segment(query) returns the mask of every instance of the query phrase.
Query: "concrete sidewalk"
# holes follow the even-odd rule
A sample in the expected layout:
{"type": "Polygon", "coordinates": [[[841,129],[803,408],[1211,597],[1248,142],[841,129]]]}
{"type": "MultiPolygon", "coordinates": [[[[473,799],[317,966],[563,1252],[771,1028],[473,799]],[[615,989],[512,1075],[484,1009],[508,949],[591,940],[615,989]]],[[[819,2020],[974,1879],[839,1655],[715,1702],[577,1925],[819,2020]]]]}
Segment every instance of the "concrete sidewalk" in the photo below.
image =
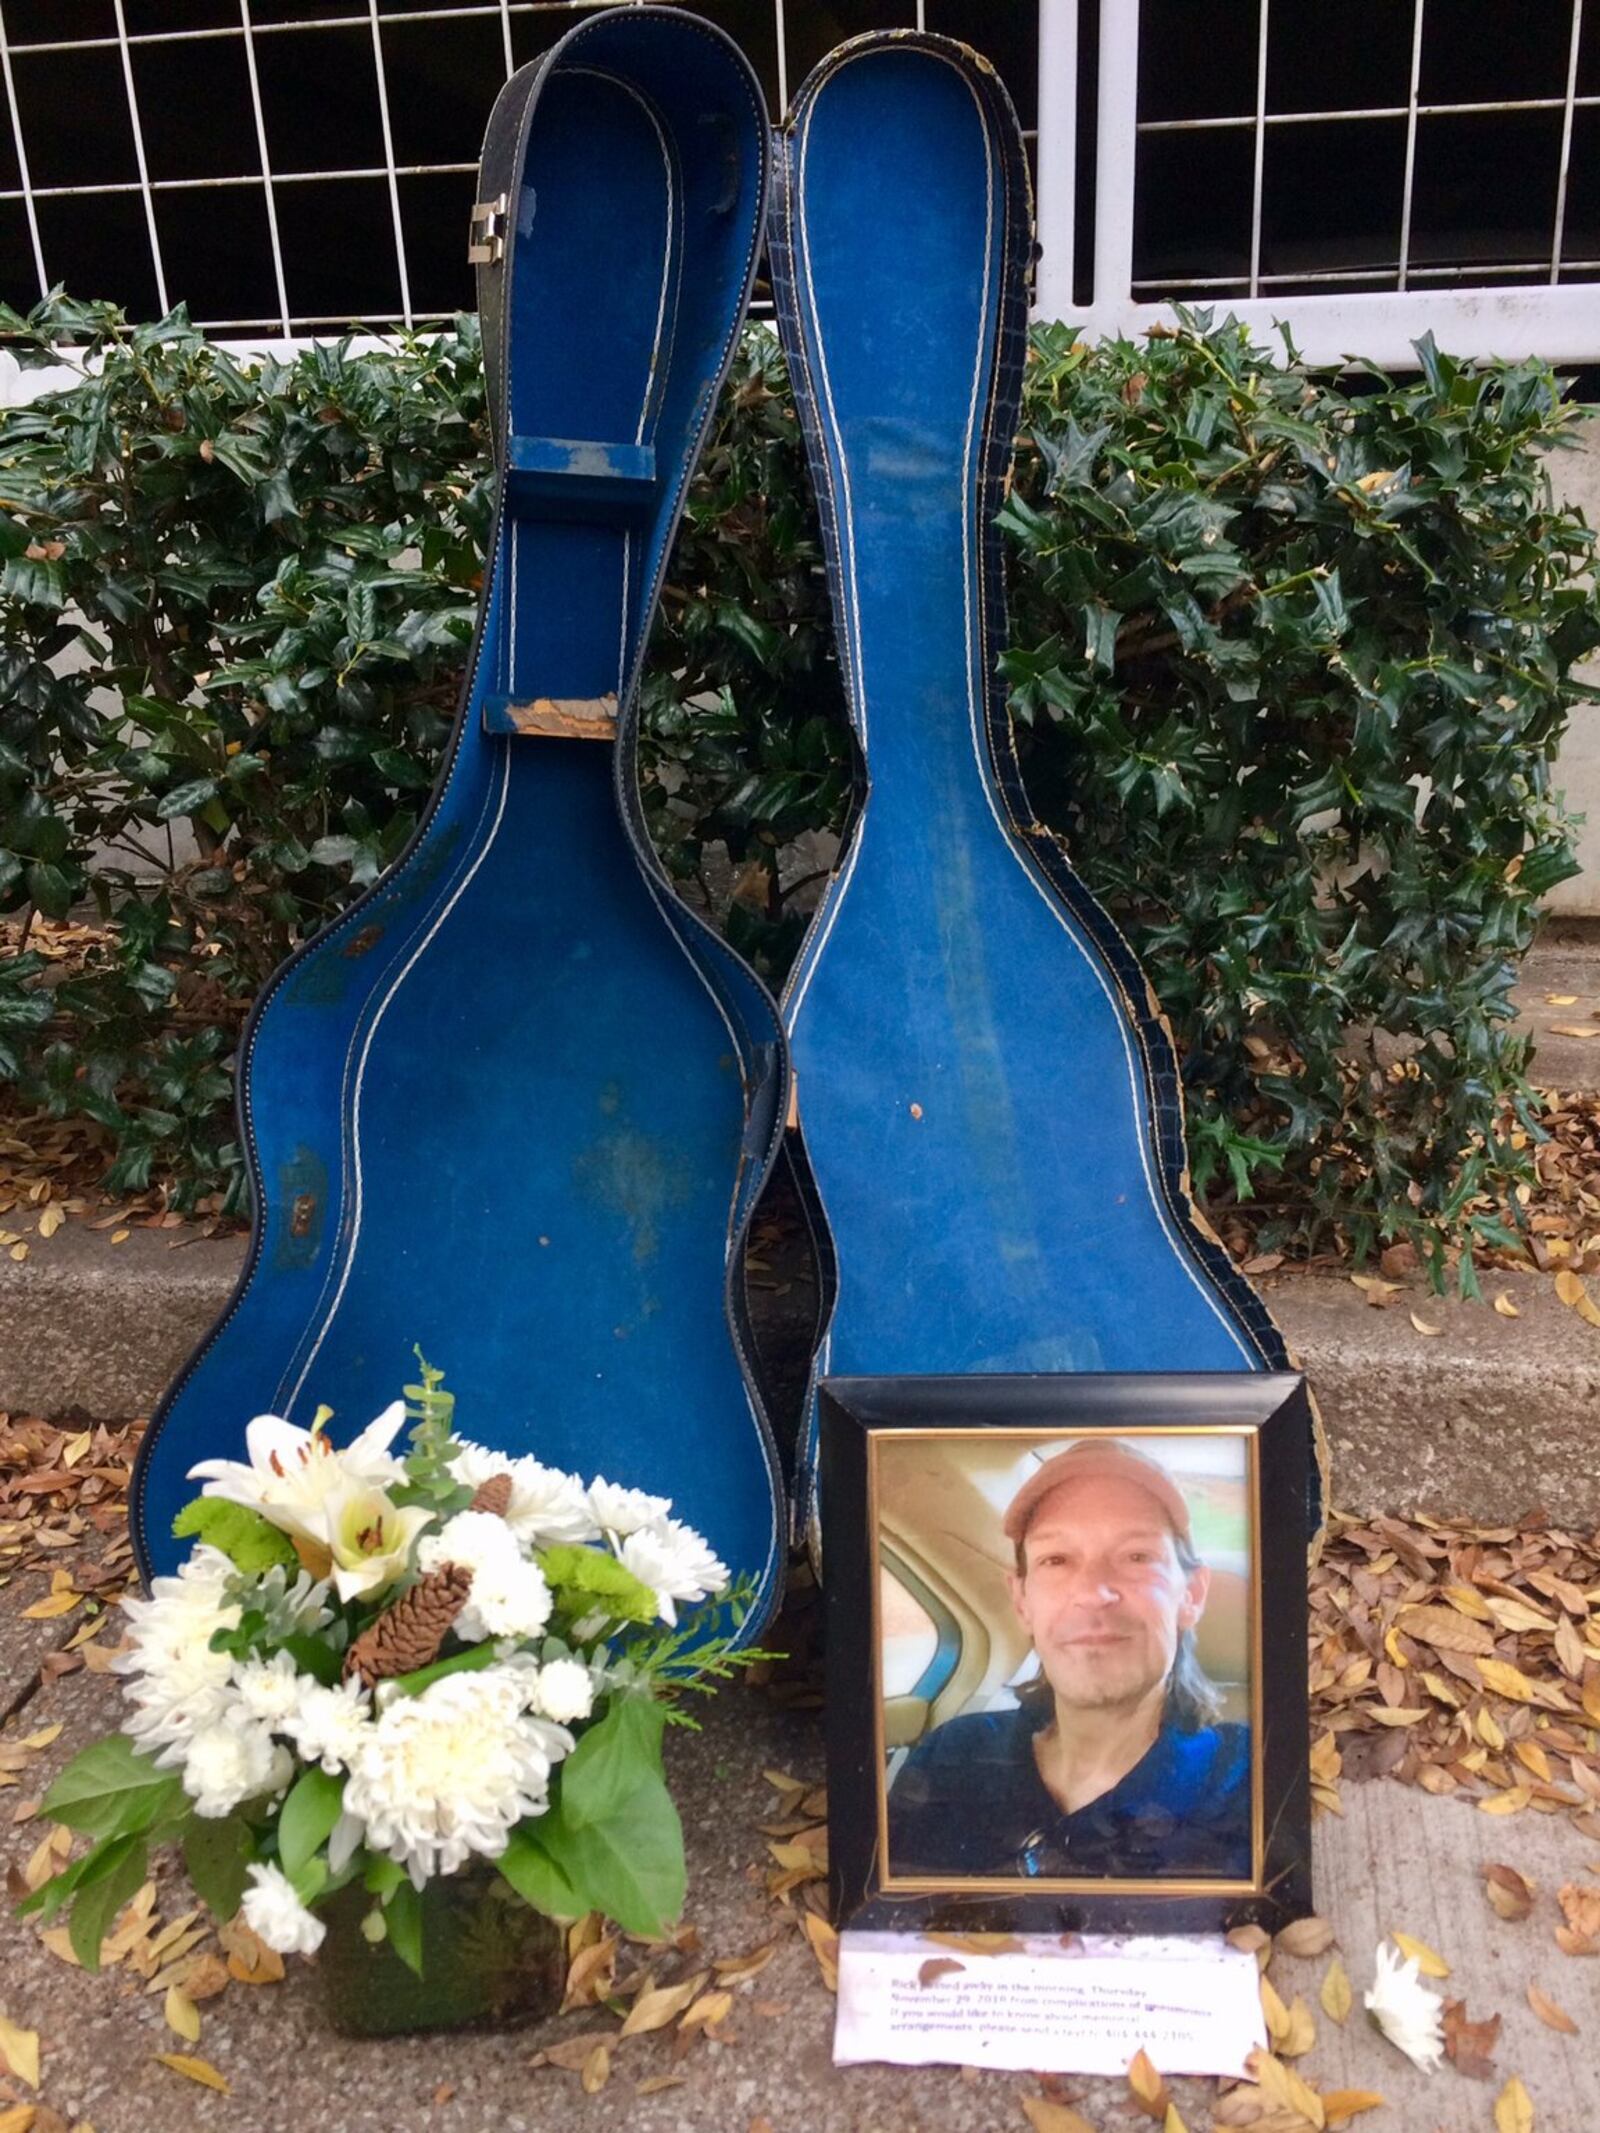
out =
{"type": "MultiPolygon", "coordinates": [[[[597,2008],[525,2031],[350,2045],[323,2028],[314,1967],[293,1961],[282,1985],[235,1985],[202,2005],[199,2043],[185,2046],[164,2026],[162,1998],[121,1968],[90,1978],[46,1950],[31,1923],[0,1914],[0,2011],[42,2039],[41,2103],[102,2133],[159,2133],[188,2122],[217,2133],[518,2133],[623,2126],[636,2133],[1027,2133],[1022,2097],[1042,2094],[1033,2077],[943,2069],[833,2068],[832,2001],[794,1917],[765,1894],[766,1845],[757,1825],[774,1820],[776,1796],[761,1774],[768,1767],[820,1781],[823,1757],[818,1713],[780,1710],[765,1691],[740,1684],[711,1705],[702,1734],[672,1733],[670,1774],[688,1834],[691,1921],[701,1937],[692,1968],[779,1943],[761,1975],[737,1987],[724,2040],[700,2042],[676,2065],[663,2034],[616,2041],[616,2020],[597,2008]],[[612,2039],[612,2077],[600,2094],[586,2095],[576,2072],[528,2065],[540,2046],[587,2033],[612,2039]],[[156,2052],[194,2050],[229,2081],[231,2096],[205,2091],[156,2062],[156,2052]],[[678,2072],[682,2084],[640,2096],[639,2082],[678,2072]]],[[[1331,1959],[1273,1958],[1271,1977],[1286,2003],[1303,1993],[1315,2016],[1317,2043],[1295,2067],[1319,2089],[1377,2090],[1388,2104],[1356,2121],[1378,2133],[1490,2128],[1493,2100],[1512,2073],[1530,2090],[1538,2133],[1588,2133],[1600,2120],[1600,1963],[1564,1956],[1553,1942],[1559,1885],[1592,1875],[1594,1849],[1561,1817],[1524,1813],[1506,1821],[1380,1778],[1341,1786],[1343,1816],[1324,1815],[1314,1837],[1318,1908],[1333,1926],[1357,2002],[1342,2029],[1320,2011],[1317,1989],[1331,1959]],[[1470,2020],[1504,2016],[1493,2082],[1471,2081],[1450,2064],[1423,2076],[1370,2029],[1360,2006],[1380,1938],[1396,1928],[1424,1940],[1453,1966],[1440,1992],[1465,1999],[1470,2020]],[[1483,1897],[1482,1867],[1500,1860],[1539,1883],[1533,1915],[1517,1925],[1499,1920],[1483,1897]],[[1526,2002],[1534,1982],[1579,2024],[1574,2038],[1544,2028],[1526,2002]]],[[[0,1735],[0,1743],[63,1727],[26,1771],[25,1791],[35,1795],[71,1754],[117,1722],[117,1682],[80,1673],[36,1688],[0,1735]]],[[[1137,2127],[1124,2083],[1082,2080],[1056,2085],[1101,2133],[1137,2127]]],[[[44,1833],[39,1823],[4,1827],[21,1790],[0,1794],[0,1855],[20,1867],[44,1833]]],[[[1190,2133],[1211,2127],[1214,2083],[1176,2080],[1172,2092],[1190,2133]]],[[[175,1920],[192,1902],[170,1863],[159,1884],[161,1916],[175,1920]]]]}

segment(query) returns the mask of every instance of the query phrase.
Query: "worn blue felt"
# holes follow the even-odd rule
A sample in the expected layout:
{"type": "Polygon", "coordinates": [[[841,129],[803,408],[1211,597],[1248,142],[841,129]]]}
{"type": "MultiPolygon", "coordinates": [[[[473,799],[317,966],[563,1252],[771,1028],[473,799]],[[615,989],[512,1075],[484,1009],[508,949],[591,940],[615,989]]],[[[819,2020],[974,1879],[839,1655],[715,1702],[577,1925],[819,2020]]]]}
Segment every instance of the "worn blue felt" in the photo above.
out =
{"type": "Polygon", "coordinates": [[[985,734],[985,696],[1002,626],[998,572],[983,567],[986,520],[999,498],[981,494],[982,441],[994,379],[1008,193],[993,116],[972,74],[920,41],[881,39],[825,67],[785,146],[790,281],[784,325],[813,405],[812,459],[831,529],[836,612],[870,788],[854,837],[791,983],[787,1003],[805,1145],[837,1254],[839,1291],[822,1367],[840,1374],[1263,1368],[1263,1349],[1210,1279],[1158,1164],[1154,1095],[1133,1010],[1104,957],[1015,832],[985,734]]]}
{"type": "Polygon", "coordinates": [[[445,1371],[464,1436],[667,1495],[732,1569],[758,1579],[757,1626],[782,1576],[777,1466],[730,1304],[730,1262],[771,1157],[783,1095],[776,1011],[746,969],[675,904],[639,831],[629,717],[639,652],[687,474],[744,306],[761,216],[767,134],[748,70],[723,38],[666,10],[626,10],[569,34],[539,85],[517,199],[507,347],[511,435],[621,446],[624,473],[654,456],[652,508],[610,525],[539,496],[508,499],[497,526],[473,673],[446,772],[420,836],[383,882],[272,980],[246,1041],[244,1120],[260,1185],[251,1260],[241,1291],[161,1407],[135,1481],[134,1530],[145,1569],[169,1570],[182,1552],[169,1533],[195,1459],[242,1455],[245,1422],[268,1409],[305,1423],[326,1402],[338,1443],[415,1377],[413,1343],[445,1371]],[[485,732],[485,699],[620,696],[625,730],[618,745],[485,732]]]}

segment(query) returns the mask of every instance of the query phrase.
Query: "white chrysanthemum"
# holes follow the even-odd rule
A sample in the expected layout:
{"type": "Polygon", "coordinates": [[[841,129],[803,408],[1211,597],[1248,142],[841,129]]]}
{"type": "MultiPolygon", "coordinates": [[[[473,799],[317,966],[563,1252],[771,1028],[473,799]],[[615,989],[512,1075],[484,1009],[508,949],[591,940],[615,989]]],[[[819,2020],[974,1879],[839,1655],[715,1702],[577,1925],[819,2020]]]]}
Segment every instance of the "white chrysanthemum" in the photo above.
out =
{"type": "Polygon", "coordinates": [[[426,1573],[449,1563],[468,1569],[473,1574],[468,1601],[451,1625],[456,1635],[471,1643],[499,1636],[522,1637],[537,1635],[549,1618],[554,1603],[541,1569],[523,1555],[519,1542],[504,1520],[489,1512],[465,1511],[450,1519],[438,1533],[425,1536],[418,1549],[418,1567],[426,1573]]]}
{"type": "Polygon", "coordinates": [[[320,1947],[326,1931],[325,1924],[301,1903],[286,1875],[275,1865],[255,1863],[247,1869],[253,1885],[244,1896],[242,1906],[245,1922],[269,1948],[281,1955],[296,1953],[311,1955],[320,1947]]]}
{"type": "Polygon", "coordinates": [[[669,1499],[597,1478],[589,1486],[588,1500],[595,1523],[604,1533],[621,1539],[664,1518],[671,1508],[669,1499]]]}
{"type": "Polygon", "coordinates": [[[286,1751],[276,1748],[268,1729],[239,1715],[215,1722],[196,1732],[188,1743],[182,1770],[182,1783],[202,1818],[224,1817],[244,1801],[260,1796],[284,1780],[293,1764],[286,1751]]]}
{"type": "Polygon", "coordinates": [[[1435,2071],[1444,2053],[1441,1999],[1421,1985],[1417,1958],[1401,1959],[1386,1942],[1377,1948],[1374,1986],[1364,1994],[1364,2004],[1382,2034],[1424,2072],[1435,2071]]]}
{"type": "Polygon", "coordinates": [[[509,1474],[512,1484],[511,1498],[504,1519],[524,1547],[542,1547],[565,1543],[581,1544],[599,1537],[585,1488],[576,1476],[543,1465],[533,1456],[510,1457],[469,1441],[460,1441],[452,1458],[452,1470],[461,1484],[476,1489],[497,1475],[509,1474]]]}
{"type": "Polygon", "coordinates": [[[523,1712],[528,1676],[499,1666],[445,1676],[414,1697],[398,1697],[383,1710],[360,1749],[344,1792],[344,1810],[364,1823],[367,1845],[404,1865],[418,1888],[431,1876],[456,1871],[470,1855],[500,1856],[517,1821],[547,1810],[550,1769],[573,1747],[570,1733],[523,1712]]]}
{"type": "Polygon", "coordinates": [[[175,1576],[154,1579],[149,1600],[126,1596],[121,1603],[131,1623],[132,1649],[115,1663],[127,1678],[126,1693],[135,1710],[126,1730],[144,1749],[164,1751],[157,1758],[168,1765],[179,1761],[193,1733],[220,1720],[234,1704],[231,1656],[211,1649],[210,1640],[216,1629],[237,1627],[241,1611],[238,1603],[224,1603],[223,1592],[235,1572],[230,1559],[216,1548],[197,1546],[175,1576]]]}
{"type": "Polygon", "coordinates": [[[542,1572],[535,1563],[519,1558],[484,1566],[473,1574],[470,1597],[452,1625],[458,1635],[470,1643],[493,1637],[531,1637],[543,1630],[552,1612],[553,1598],[542,1572]]]}
{"type": "Polygon", "coordinates": [[[336,1687],[325,1687],[301,1677],[298,1704],[280,1728],[295,1744],[304,1763],[318,1763],[327,1774],[334,1775],[351,1767],[372,1728],[371,1708],[366,1691],[358,1679],[347,1680],[336,1687]]]}
{"type": "Polygon", "coordinates": [[[298,1709],[302,1692],[301,1681],[290,1652],[280,1650],[267,1660],[253,1658],[235,1666],[234,1680],[239,1702],[248,1717],[267,1726],[272,1731],[283,1731],[285,1720],[298,1709]]]}
{"type": "Polygon", "coordinates": [[[534,1688],[535,1708],[541,1715],[559,1724],[569,1725],[589,1718],[594,1698],[594,1683],[588,1667],[575,1659],[556,1659],[545,1664],[539,1671],[534,1688]]]}
{"type": "Polygon", "coordinates": [[[700,1602],[726,1589],[730,1574],[701,1536],[678,1520],[667,1518],[627,1536],[617,1552],[623,1565],[655,1592],[662,1620],[675,1625],[677,1601],[700,1602]]]}

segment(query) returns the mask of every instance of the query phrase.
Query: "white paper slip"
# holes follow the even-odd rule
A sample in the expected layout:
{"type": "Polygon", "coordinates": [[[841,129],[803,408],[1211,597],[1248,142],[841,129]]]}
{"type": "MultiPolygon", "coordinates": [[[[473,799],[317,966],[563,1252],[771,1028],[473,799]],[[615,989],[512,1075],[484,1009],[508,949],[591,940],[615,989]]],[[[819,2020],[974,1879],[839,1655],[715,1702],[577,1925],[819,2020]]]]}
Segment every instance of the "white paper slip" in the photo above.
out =
{"type": "Polygon", "coordinates": [[[1163,2074],[1241,2076],[1250,2051],[1267,2043],[1254,1956],[1212,1936],[1140,1937],[1089,1936],[1065,1946],[1050,1936],[1024,1936],[1019,1950],[976,1954],[921,1935],[845,1931],[839,1945],[834,2063],[957,2064],[1005,2070],[1120,2075],[1141,2048],[1163,2074]]]}

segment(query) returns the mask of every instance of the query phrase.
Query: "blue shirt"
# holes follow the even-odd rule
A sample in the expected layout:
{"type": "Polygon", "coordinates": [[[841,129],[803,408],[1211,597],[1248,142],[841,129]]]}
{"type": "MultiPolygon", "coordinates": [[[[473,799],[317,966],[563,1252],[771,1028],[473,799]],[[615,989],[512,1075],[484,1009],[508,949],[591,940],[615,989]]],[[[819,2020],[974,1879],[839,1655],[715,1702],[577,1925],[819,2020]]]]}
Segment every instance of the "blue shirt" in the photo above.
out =
{"type": "Polygon", "coordinates": [[[1064,1813],[1040,1777],[1033,1750],[1033,1735],[1054,1716],[1049,1702],[1036,1710],[1018,1708],[966,1715],[947,1722],[915,1747],[902,1767],[888,1797],[889,1873],[962,1877],[1146,1878],[1183,1877],[1249,1880],[1253,1874],[1249,1727],[1234,1722],[1187,1731],[1168,1721],[1145,1756],[1110,1790],[1073,1813],[1064,1813]]]}

